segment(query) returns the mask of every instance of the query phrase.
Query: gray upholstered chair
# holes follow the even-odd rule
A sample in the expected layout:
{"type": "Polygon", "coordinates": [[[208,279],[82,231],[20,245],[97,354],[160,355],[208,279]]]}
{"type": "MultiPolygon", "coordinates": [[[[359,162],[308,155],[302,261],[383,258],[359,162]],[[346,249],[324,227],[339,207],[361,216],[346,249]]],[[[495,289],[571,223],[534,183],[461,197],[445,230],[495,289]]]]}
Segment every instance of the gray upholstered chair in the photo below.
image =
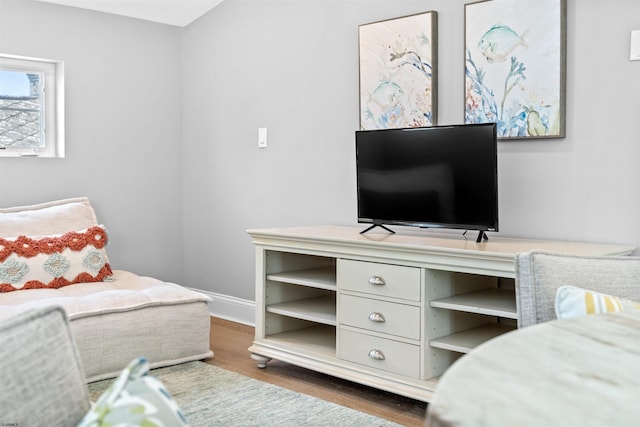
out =
{"type": "Polygon", "coordinates": [[[90,401],[80,357],[71,333],[65,313],[62,308],[55,306],[29,310],[0,322],[0,423],[4,425],[27,426],[75,426],[90,408],[90,401]]]}
{"type": "Polygon", "coordinates": [[[556,291],[560,286],[569,285],[633,300],[640,301],[640,257],[612,257],[578,256],[556,254],[535,251],[518,254],[515,261],[516,283],[516,298],[518,317],[518,327],[524,327],[555,319],[555,303],[556,291]]]}

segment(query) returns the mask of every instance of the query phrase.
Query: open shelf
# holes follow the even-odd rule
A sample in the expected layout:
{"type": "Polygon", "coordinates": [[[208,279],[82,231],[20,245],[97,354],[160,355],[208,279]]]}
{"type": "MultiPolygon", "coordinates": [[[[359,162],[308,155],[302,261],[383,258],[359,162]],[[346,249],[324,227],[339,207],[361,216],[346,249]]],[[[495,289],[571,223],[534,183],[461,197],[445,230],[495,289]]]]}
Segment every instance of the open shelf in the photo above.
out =
{"type": "Polygon", "coordinates": [[[336,326],[336,306],[335,295],[327,295],[322,296],[267,305],[265,310],[268,312],[304,320],[320,323],[327,325],[336,326]]]}
{"type": "Polygon", "coordinates": [[[266,337],[269,342],[280,346],[296,348],[306,353],[315,353],[331,357],[335,357],[336,353],[336,331],[334,327],[323,325],[315,325],[315,326],[269,335],[266,337]]]}
{"type": "Polygon", "coordinates": [[[495,316],[512,319],[517,319],[517,314],[515,298],[515,291],[512,289],[499,289],[494,288],[461,294],[450,297],[430,301],[431,307],[495,316]]]}
{"type": "Polygon", "coordinates": [[[497,323],[480,326],[446,336],[431,340],[428,344],[432,347],[463,353],[467,353],[483,343],[504,333],[509,332],[516,329],[512,326],[497,323]]]}
{"type": "Polygon", "coordinates": [[[306,286],[335,291],[336,289],[336,276],[335,267],[329,266],[299,270],[275,273],[267,274],[266,278],[269,280],[306,286]]]}

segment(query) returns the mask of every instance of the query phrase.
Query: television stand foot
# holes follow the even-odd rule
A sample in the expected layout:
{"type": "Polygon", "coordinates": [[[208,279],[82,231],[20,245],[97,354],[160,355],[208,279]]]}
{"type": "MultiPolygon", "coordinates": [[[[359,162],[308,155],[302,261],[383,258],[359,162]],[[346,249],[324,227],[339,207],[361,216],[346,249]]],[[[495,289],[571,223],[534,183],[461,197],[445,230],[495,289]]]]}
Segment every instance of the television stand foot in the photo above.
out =
{"type": "Polygon", "coordinates": [[[375,228],[376,227],[380,227],[389,232],[392,234],[395,234],[395,231],[392,230],[385,226],[381,224],[375,224],[373,225],[372,225],[366,229],[360,232],[360,234],[364,234],[369,231],[375,228]]]}
{"type": "Polygon", "coordinates": [[[476,242],[481,244],[482,240],[488,241],[488,237],[485,231],[479,231],[478,238],[477,236],[476,242]]]}

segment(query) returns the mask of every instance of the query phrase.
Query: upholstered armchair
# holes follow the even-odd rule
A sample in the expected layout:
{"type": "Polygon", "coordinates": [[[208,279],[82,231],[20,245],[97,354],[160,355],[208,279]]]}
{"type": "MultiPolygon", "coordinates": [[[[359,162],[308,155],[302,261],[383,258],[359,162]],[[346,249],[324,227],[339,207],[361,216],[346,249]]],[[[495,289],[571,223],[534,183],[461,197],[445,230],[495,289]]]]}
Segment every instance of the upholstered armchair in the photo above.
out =
{"type": "Polygon", "coordinates": [[[518,317],[518,327],[524,327],[551,320],[556,318],[555,308],[556,292],[559,287],[569,285],[640,302],[640,257],[625,256],[621,257],[580,256],[545,253],[537,251],[518,254],[516,258],[516,298],[518,317]]]}

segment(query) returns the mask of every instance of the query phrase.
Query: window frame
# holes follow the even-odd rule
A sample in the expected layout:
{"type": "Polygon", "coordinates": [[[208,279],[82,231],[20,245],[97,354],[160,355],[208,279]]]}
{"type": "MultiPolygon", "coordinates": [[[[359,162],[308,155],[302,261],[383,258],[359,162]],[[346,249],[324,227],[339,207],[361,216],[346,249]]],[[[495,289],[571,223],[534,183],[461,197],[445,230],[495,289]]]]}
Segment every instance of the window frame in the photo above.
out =
{"type": "Polygon", "coordinates": [[[27,149],[23,147],[0,147],[0,157],[28,157],[65,158],[64,97],[64,65],[63,61],[20,56],[0,53],[0,68],[25,72],[32,71],[43,75],[42,90],[44,98],[42,117],[44,121],[44,129],[43,133],[44,143],[44,149],[27,149]]]}

